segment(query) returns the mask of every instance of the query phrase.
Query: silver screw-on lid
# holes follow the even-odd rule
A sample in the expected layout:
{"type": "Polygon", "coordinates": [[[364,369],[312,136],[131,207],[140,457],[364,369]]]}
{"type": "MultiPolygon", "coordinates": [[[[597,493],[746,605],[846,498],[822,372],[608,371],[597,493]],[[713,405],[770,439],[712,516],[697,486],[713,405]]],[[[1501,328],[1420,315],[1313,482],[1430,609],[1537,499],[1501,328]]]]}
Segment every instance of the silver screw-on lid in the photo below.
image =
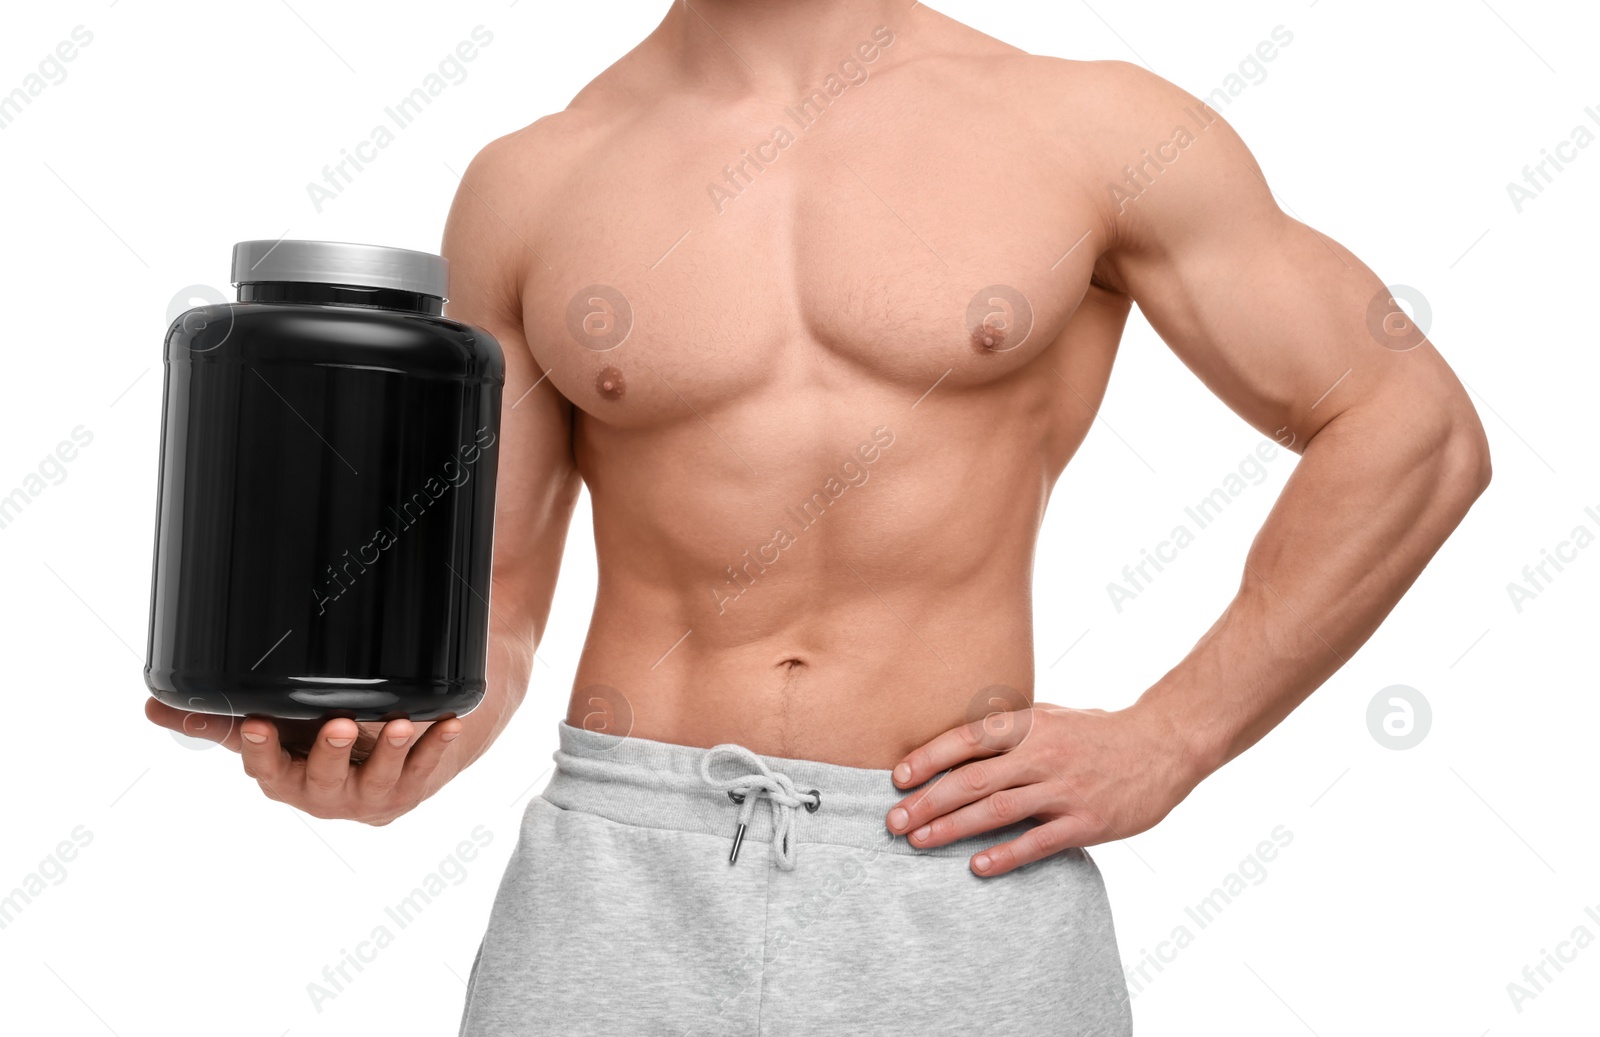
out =
{"type": "Polygon", "coordinates": [[[448,268],[446,259],[433,254],[391,247],[325,241],[264,239],[239,242],[233,248],[232,284],[268,282],[305,282],[396,289],[447,299],[448,268]]]}

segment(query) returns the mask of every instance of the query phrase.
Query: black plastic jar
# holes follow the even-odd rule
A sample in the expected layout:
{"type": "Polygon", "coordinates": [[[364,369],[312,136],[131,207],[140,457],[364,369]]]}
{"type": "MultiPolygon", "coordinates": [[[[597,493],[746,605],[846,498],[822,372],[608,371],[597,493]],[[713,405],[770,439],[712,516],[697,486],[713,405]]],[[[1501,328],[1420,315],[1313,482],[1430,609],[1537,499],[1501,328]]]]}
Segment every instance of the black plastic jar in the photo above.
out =
{"type": "Polygon", "coordinates": [[[166,337],[163,420],[146,683],[157,700],[193,712],[285,718],[428,719],[470,711],[484,694],[503,361],[500,345],[483,330],[440,316],[447,291],[447,263],[438,255],[376,246],[306,241],[246,241],[234,246],[233,271],[238,301],[194,308],[175,320],[166,337]]]}

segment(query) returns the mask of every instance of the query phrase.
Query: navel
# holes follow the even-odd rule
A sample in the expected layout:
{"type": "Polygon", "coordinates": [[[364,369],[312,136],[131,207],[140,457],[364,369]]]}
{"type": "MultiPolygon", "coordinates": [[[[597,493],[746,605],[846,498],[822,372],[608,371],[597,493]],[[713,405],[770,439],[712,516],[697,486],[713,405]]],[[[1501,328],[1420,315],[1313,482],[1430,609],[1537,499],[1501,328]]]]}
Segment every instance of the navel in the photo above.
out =
{"type": "Polygon", "coordinates": [[[622,372],[616,366],[606,366],[599,371],[595,380],[595,390],[602,398],[610,400],[620,400],[625,394],[625,381],[622,372]]]}

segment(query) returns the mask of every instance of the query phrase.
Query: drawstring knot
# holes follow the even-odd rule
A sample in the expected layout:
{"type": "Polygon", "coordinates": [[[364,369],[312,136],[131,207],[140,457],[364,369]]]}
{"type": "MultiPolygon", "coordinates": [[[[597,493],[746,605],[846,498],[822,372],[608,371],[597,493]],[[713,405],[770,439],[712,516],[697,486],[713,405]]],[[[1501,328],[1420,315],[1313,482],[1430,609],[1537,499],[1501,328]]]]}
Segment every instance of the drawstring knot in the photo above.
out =
{"type": "Polygon", "coordinates": [[[765,796],[772,811],[773,823],[772,857],[781,870],[793,870],[795,866],[795,850],[790,838],[794,825],[796,807],[804,806],[808,812],[815,812],[821,805],[820,789],[799,791],[789,777],[768,767],[764,761],[748,748],[728,742],[711,748],[701,757],[700,776],[712,787],[725,791],[731,800],[740,806],[729,863],[736,862],[743,838],[754,812],[757,797],[765,796]],[[729,778],[716,778],[711,775],[711,764],[720,756],[729,757],[751,768],[750,772],[729,778]]]}

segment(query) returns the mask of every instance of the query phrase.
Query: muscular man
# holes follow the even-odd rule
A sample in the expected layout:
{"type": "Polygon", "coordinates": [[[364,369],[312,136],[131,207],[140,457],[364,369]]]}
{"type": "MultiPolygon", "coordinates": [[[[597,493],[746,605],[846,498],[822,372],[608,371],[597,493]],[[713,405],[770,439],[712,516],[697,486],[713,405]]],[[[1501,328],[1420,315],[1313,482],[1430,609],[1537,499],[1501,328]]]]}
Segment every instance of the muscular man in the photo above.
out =
{"type": "Polygon", "coordinates": [[[655,31],[557,113],[488,144],[465,173],[445,230],[456,317],[489,329],[504,347],[507,372],[488,699],[468,717],[368,732],[331,720],[304,762],[286,753],[270,720],[242,724],[244,768],[273,794],[319,816],[388,823],[485,753],[524,697],[580,484],[593,497],[598,593],[549,787],[531,802],[475,967],[462,1032],[593,1034],[1126,1034],[1129,1015],[1109,906],[1088,846],[1150,829],[1206,777],[1271,730],[1370,636],[1490,480],[1486,439],[1461,385],[1365,265],[1338,243],[1282,213],[1244,143],[1202,102],[1136,66],[1035,57],[903,0],[703,0],[673,5],[655,31]],[[1092,425],[1133,302],[1191,371],[1250,425],[1301,457],[1248,555],[1236,596],[1185,657],[1130,707],[1112,712],[1033,704],[1033,548],[1052,486],[1092,425]],[[373,754],[352,764],[358,734],[373,754]]]}

